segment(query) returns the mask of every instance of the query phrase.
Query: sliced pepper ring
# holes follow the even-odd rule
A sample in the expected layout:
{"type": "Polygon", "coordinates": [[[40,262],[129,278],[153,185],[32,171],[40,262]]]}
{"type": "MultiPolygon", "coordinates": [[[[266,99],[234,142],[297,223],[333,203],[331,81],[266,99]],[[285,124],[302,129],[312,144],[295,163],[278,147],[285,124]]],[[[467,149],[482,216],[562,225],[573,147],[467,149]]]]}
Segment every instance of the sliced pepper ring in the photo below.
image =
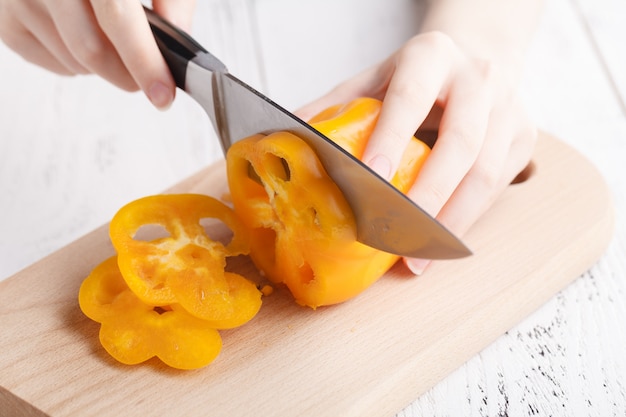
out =
{"type": "Polygon", "coordinates": [[[208,322],[191,315],[178,305],[169,305],[156,307],[146,304],[133,294],[126,284],[119,270],[116,257],[111,257],[97,266],[83,282],[79,291],[79,302],[81,310],[91,319],[101,324],[99,335],[100,341],[105,350],[118,361],[125,364],[137,364],[156,356],[169,366],[180,369],[195,369],[209,364],[216,358],[222,347],[221,337],[216,329],[208,322]]]}
{"type": "Polygon", "coordinates": [[[243,324],[255,315],[261,304],[261,294],[254,283],[234,273],[225,273],[226,257],[249,253],[249,239],[247,231],[230,208],[212,197],[196,194],[166,194],[146,197],[133,201],[120,209],[110,222],[110,235],[113,245],[118,253],[118,264],[125,281],[134,294],[147,304],[154,305],[179,304],[191,314],[204,320],[213,321],[220,326],[231,327],[243,324]],[[225,244],[208,236],[201,222],[207,218],[221,220],[232,232],[232,238],[229,243],[225,244]],[[158,225],[166,230],[167,236],[146,240],[137,239],[136,235],[140,228],[149,225],[158,225]]]}

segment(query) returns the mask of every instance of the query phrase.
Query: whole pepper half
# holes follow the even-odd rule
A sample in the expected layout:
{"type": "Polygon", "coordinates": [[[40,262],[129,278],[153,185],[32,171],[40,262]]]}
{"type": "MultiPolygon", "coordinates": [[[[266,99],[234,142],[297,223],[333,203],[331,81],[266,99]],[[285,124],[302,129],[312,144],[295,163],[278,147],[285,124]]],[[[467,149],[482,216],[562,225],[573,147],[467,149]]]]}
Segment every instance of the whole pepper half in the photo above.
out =
{"type": "MultiPolygon", "coordinates": [[[[400,258],[364,245],[357,241],[353,214],[342,193],[325,171],[312,149],[301,139],[288,132],[278,132],[266,136],[256,135],[234,143],[227,153],[227,167],[228,181],[235,211],[249,229],[251,246],[250,255],[257,268],[275,283],[284,283],[299,303],[313,308],[343,302],[359,294],[379,278],[400,258]]],[[[380,114],[381,101],[362,97],[343,106],[330,107],[309,121],[313,126],[359,159],[380,114]]],[[[422,142],[414,138],[404,153],[401,166],[390,183],[404,193],[411,187],[430,149],[422,142]]]]}

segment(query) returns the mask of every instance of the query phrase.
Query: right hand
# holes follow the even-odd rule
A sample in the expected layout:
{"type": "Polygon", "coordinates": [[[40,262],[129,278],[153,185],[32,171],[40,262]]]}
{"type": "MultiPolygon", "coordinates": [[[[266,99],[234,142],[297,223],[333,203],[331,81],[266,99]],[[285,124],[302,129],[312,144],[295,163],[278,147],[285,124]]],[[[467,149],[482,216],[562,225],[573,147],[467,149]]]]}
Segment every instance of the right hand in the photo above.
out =
{"type": "MultiPolygon", "coordinates": [[[[156,107],[162,109],[168,108],[175,96],[175,83],[153,37],[140,1],[136,0],[0,0],[0,38],[12,49],[30,62],[62,75],[97,74],[117,86],[128,91],[142,90],[156,107]]],[[[156,12],[184,30],[189,30],[196,0],[153,0],[153,7],[156,12]]]]}

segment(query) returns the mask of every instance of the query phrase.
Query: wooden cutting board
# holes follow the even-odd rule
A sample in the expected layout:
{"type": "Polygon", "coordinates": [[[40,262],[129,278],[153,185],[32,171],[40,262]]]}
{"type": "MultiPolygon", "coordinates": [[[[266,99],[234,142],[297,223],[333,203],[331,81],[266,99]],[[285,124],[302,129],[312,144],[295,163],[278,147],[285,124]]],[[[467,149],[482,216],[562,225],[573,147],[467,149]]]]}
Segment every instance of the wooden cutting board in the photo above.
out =
{"type": "MultiPolygon", "coordinates": [[[[543,133],[538,143],[529,179],[511,186],[463,239],[474,252],[474,256],[460,260],[434,262],[424,275],[413,278],[400,262],[364,294],[341,305],[313,310],[297,306],[281,288],[265,299],[261,311],[250,323],[238,329],[222,332],[225,347],[216,362],[195,372],[168,369],[155,359],[138,366],[119,365],[104,352],[97,339],[99,325],[84,317],[77,304],[78,285],[95,265],[113,254],[105,225],[0,284],[0,416],[118,416],[122,415],[211,416],[377,416],[394,414],[496,339],[593,265],[605,250],[612,234],[613,214],[609,192],[599,173],[583,156],[561,142],[543,133]]],[[[180,184],[170,191],[200,192],[220,197],[226,192],[224,164],[214,165],[180,184]]],[[[257,275],[246,257],[233,266],[241,272],[257,275]]]]}

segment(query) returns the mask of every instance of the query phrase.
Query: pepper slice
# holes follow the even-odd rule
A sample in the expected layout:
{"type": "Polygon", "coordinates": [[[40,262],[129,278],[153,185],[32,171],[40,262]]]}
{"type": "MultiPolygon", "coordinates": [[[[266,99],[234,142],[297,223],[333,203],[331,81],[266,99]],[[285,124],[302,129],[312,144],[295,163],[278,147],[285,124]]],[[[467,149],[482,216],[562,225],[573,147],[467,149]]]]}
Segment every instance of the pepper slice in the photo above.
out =
{"type": "MultiPolygon", "coordinates": [[[[313,151],[303,140],[288,132],[277,132],[267,136],[256,135],[234,143],[227,153],[227,167],[228,181],[236,213],[250,230],[251,244],[250,256],[257,267],[274,283],[285,283],[298,303],[314,308],[342,302],[359,294],[386,272],[400,258],[364,245],[356,241],[354,217],[343,195],[327,174],[313,151]]],[[[312,119],[312,125],[355,156],[360,158],[378,118],[381,104],[378,100],[362,98],[343,106],[329,108],[312,119]]],[[[404,153],[401,166],[391,183],[405,193],[415,180],[421,166],[429,153],[429,148],[415,138],[404,153]]]]}
{"type": "Polygon", "coordinates": [[[79,305],[84,314],[101,325],[99,333],[100,342],[107,352],[117,360],[125,364],[137,364],[156,356],[169,366],[180,369],[194,369],[210,364],[218,355],[222,346],[221,337],[209,322],[194,317],[176,304],[155,307],[140,300],[128,287],[119,270],[116,257],[111,257],[97,266],[83,282],[79,291],[79,305]]]}
{"type": "Polygon", "coordinates": [[[110,238],[118,254],[118,264],[123,277],[131,291],[147,305],[169,305],[178,304],[192,315],[210,322],[216,328],[230,328],[243,324],[256,315],[261,305],[261,293],[253,282],[236,273],[225,272],[227,257],[248,253],[249,248],[247,231],[230,208],[210,196],[194,194],[167,194],[146,197],[133,201],[120,209],[110,222],[110,238]],[[232,233],[232,239],[226,244],[207,235],[202,223],[203,219],[216,219],[224,223],[232,233]],[[157,225],[166,235],[145,240],[138,237],[137,233],[142,227],[157,225]]]}
{"type": "MultiPolygon", "coordinates": [[[[360,160],[376,124],[382,107],[382,101],[364,96],[353,100],[345,104],[341,104],[329,107],[311,118],[309,122],[315,129],[321,132],[356,158],[360,160]]],[[[422,166],[430,152],[430,148],[423,142],[413,137],[404,152],[398,169],[389,183],[405,194],[414,183],[422,166]]]]}

